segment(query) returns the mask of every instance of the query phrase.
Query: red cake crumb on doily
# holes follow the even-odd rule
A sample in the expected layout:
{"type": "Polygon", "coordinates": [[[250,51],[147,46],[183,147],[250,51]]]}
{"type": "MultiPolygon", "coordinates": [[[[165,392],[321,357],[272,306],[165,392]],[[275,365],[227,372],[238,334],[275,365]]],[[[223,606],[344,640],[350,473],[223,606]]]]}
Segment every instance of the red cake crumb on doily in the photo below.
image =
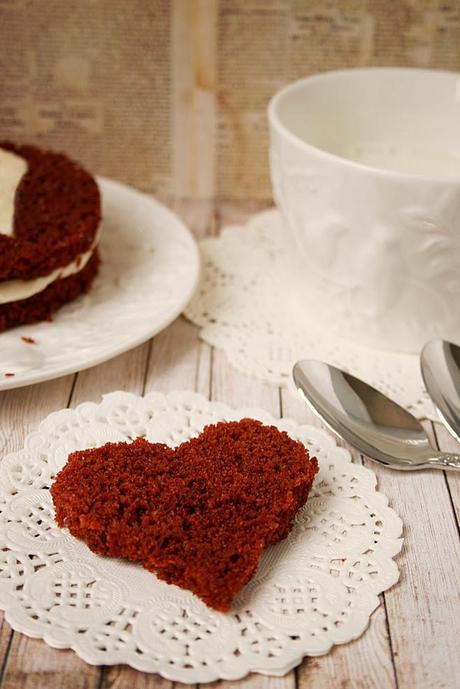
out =
{"type": "Polygon", "coordinates": [[[51,490],[58,525],[69,530],[72,535],[85,541],[95,553],[137,561],[169,583],[191,590],[210,606],[223,611],[228,610],[234,597],[253,575],[265,547],[288,536],[297,511],[305,502],[318,469],[317,460],[310,458],[303,444],[290,438],[287,433],[249,418],[238,422],[222,422],[206,428],[199,436],[184,443],[176,449],[139,439],[131,443],[109,443],[100,448],[74,452],[56,478],[51,490]]]}

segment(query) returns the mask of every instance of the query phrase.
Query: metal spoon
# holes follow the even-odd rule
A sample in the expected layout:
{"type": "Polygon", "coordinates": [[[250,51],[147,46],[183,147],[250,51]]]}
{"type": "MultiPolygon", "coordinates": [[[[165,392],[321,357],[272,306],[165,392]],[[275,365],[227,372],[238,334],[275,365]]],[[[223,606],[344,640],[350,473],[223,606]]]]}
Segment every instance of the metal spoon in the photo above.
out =
{"type": "Polygon", "coordinates": [[[318,416],[335,432],[365,455],[391,468],[402,470],[410,470],[431,468],[450,469],[460,469],[460,455],[443,453],[432,448],[427,435],[418,420],[392,400],[357,378],[323,362],[308,360],[304,360],[296,363],[293,369],[293,379],[300,394],[318,416]]]}
{"type": "Polygon", "coordinates": [[[429,341],[422,350],[421,359],[421,370],[425,385],[436,407],[440,417],[456,440],[460,440],[460,347],[452,343],[438,339],[429,341]]]}

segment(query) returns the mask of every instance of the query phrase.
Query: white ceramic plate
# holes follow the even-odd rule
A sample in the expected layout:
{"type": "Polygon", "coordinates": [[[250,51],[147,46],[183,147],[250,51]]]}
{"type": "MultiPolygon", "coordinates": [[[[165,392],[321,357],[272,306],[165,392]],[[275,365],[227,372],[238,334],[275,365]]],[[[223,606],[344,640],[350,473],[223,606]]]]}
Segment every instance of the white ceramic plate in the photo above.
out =
{"type": "Polygon", "coordinates": [[[103,217],[101,243],[102,266],[91,291],[63,308],[55,314],[53,321],[15,328],[0,334],[0,390],[15,388],[51,379],[96,365],[140,344],[163,329],[179,315],[190,298],[196,285],[199,272],[199,254],[192,235],[178,217],[152,198],[117,182],[99,179],[103,202],[103,217]],[[27,342],[22,338],[32,338],[34,343],[27,342]]]}

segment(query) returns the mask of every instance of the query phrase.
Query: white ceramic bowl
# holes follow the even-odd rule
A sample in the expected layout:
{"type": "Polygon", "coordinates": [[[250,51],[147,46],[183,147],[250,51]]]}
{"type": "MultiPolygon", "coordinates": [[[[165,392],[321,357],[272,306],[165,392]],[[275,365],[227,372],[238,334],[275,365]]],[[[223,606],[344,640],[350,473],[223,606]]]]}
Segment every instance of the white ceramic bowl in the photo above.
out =
{"type": "Polygon", "coordinates": [[[276,94],[268,107],[271,137],[271,172],[275,199],[284,216],[293,256],[298,265],[306,308],[338,334],[372,346],[408,352],[419,351],[424,342],[434,336],[460,340],[460,75],[448,72],[392,68],[368,68],[323,73],[288,85],[276,94]]]}

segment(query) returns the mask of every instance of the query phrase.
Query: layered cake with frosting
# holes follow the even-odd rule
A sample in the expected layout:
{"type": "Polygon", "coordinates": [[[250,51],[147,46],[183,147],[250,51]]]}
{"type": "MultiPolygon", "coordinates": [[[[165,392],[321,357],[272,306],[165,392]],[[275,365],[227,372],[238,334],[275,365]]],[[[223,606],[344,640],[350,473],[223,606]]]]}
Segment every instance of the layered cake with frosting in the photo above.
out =
{"type": "Polygon", "coordinates": [[[20,146],[3,142],[0,146],[0,332],[15,326],[47,319],[61,306],[89,290],[98,270],[99,261],[98,244],[98,229],[101,218],[101,203],[99,189],[93,177],[80,166],[62,154],[43,150],[28,145],[20,146]]]}

